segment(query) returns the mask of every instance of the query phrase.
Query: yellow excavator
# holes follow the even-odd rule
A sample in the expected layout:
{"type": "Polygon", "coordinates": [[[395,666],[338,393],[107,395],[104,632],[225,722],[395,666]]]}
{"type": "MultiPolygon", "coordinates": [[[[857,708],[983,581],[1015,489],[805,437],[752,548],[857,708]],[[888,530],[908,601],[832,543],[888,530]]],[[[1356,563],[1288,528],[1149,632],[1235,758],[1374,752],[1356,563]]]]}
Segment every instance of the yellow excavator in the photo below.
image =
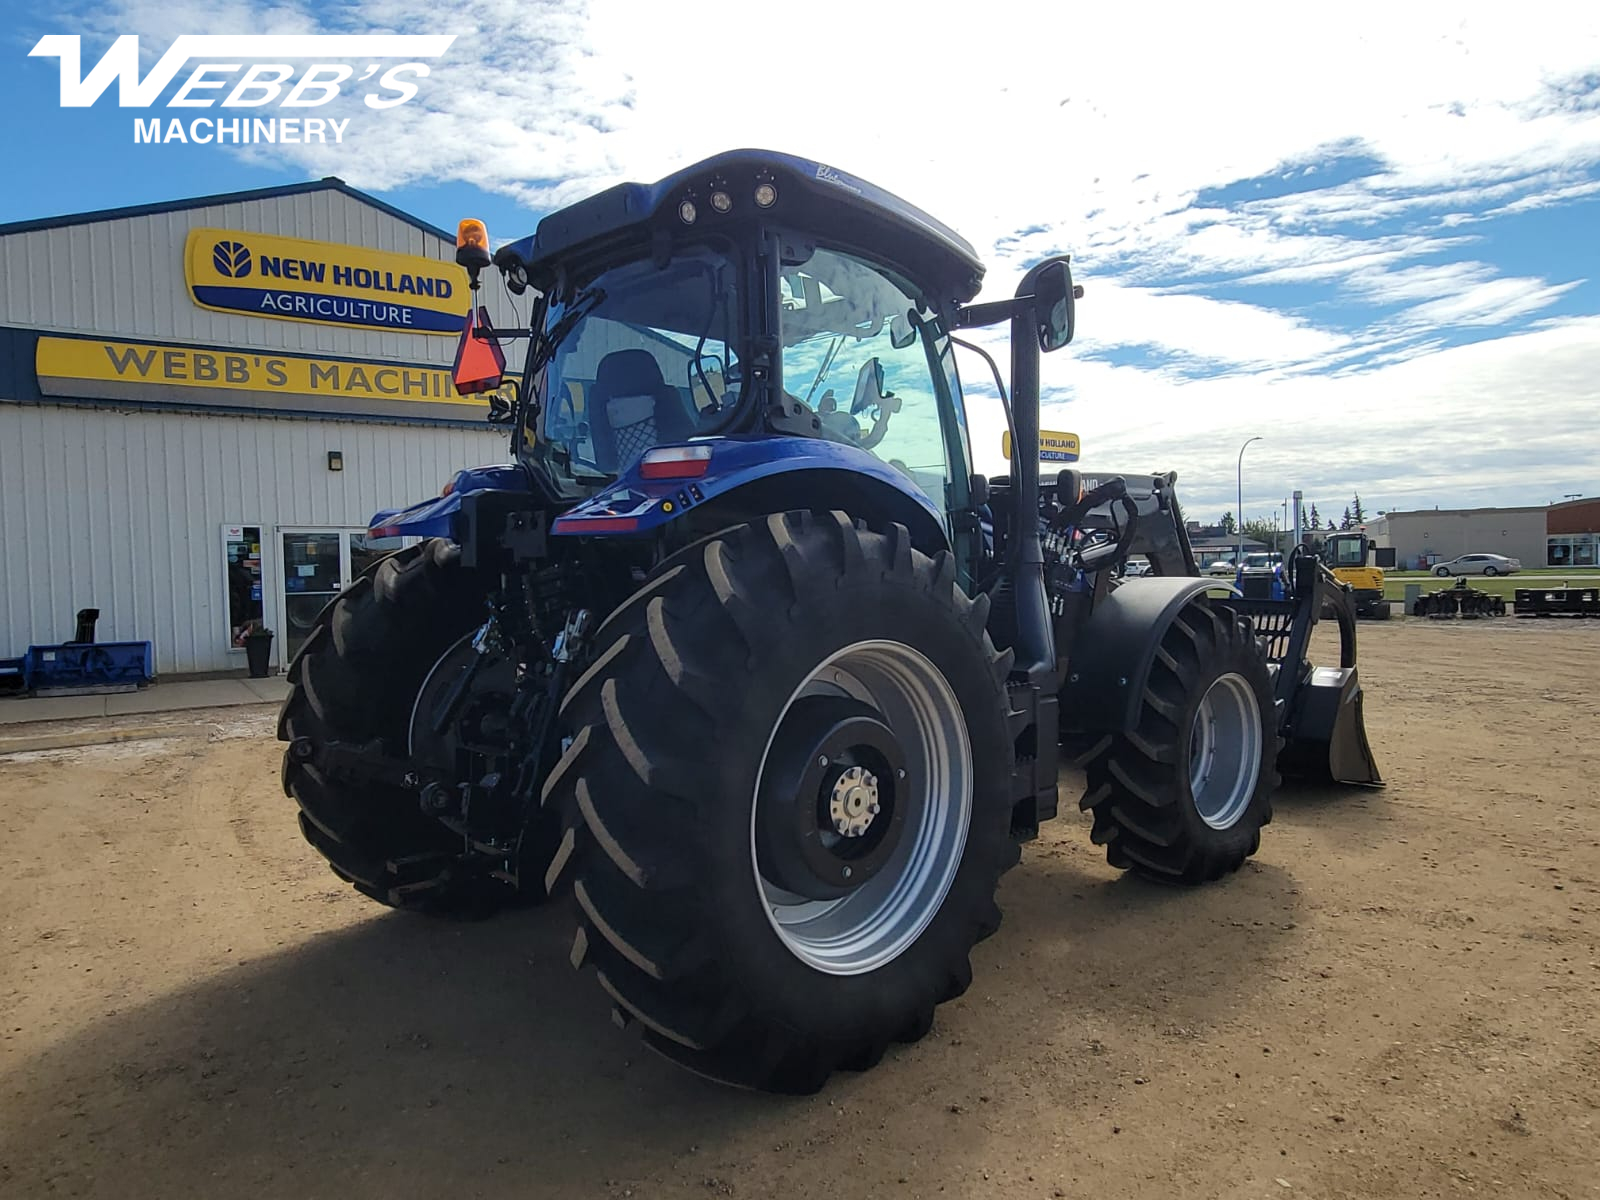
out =
{"type": "Polygon", "coordinates": [[[1372,563],[1373,545],[1363,530],[1329,532],[1324,538],[1320,552],[1321,559],[1339,581],[1352,587],[1357,617],[1369,619],[1388,619],[1391,615],[1390,605],[1384,598],[1385,577],[1382,569],[1372,563]]]}

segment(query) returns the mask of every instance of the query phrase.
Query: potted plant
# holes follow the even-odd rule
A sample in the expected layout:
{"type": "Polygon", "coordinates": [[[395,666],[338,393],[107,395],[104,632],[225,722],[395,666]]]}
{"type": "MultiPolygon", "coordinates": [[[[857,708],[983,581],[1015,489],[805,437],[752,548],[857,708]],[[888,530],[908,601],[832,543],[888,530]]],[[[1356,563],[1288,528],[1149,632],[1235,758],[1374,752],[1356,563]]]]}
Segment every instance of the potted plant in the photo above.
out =
{"type": "Polygon", "coordinates": [[[274,636],[271,630],[265,628],[261,621],[249,621],[241,639],[246,652],[250,678],[264,678],[268,676],[271,644],[274,636]]]}

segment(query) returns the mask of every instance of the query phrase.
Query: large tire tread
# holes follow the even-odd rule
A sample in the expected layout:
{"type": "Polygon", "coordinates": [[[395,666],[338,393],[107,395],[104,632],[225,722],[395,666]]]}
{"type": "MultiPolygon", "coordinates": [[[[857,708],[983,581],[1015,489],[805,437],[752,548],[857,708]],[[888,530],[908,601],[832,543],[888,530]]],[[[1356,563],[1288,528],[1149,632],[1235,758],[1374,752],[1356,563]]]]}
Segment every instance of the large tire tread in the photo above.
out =
{"type": "MultiPolygon", "coordinates": [[[[962,872],[914,950],[870,978],[893,976],[895,982],[866,987],[868,977],[844,977],[860,1005],[848,1027],[819,1030],[780,1012],[759,964],[741,960],[740,936],[770,941],[780,960],[789,955],[766,926],[757,894],[750,895],[751,924],[742,934],[724,918],[715,891],[718,876],[751,868],[748,850],[737,863],[718,856],[709,834],[730,808],[717,794],[738,795],[726,759],[735,756],[719,723],[742,688],[761,680],[771,647],[805,601],[826,604],[829,591],[883,580],[931,592],[984,663],[984,683],[1002,738],[1007,657],[996,652],[983,631],[982,610],[955,587],[952,561],[915,552],[904,527],[871,533],[839,513],[789,513],[707,537],[680,552],[600,626],[593,665],[570,689],[562,708],[573,741],[545,783],[544,802],[560,813],[569,853],[558,856],[552,874],[570,876],[580,912],[573,965],[593,967],[619,1024],[637,1025],[648,1046],[692,1071],[727,1083],[778,1092],[812,1093],[837,1069],[866,1069],[895,1041],[915,1041],[930,1029],[936,1004],[960,995],[971,980],[969,949],[1000,925],[993,890],[1018,853],[1008,836],[1009,798],[980,811],[988,780],[975,780],[974,812],[962,872]]],[[[802,970],[798,958],[780,970],[802,970]]]]}
{"type": "MultiPolygon", "coordinates": [[[[425,675],[445,648],[481,618],[482,592],[459,567],[459,548],[435,538],[381,559],[324,608],[288,670],[291,690],[279,715],[279,740],[367,745],[380,754],[404,755],[411,704],[425,675]]],[[[455,874],[454,857],[462,839],[421,812],[411,792],[374,783],[359,785],[328,777],[314,764],[285,751],[282,769],[283,791],[299,804],[301,834],[328,862],[334,872],[360,892],[386,905],[453,917],[482,917],[510,897],[508,888],[480,876],[455,874]]]]}
{"type": "Polygon", "coordinates": [[[1080,807],[1093,814],[1091,841],[1106,848],[1108,864],[1163,882],[1190,885],[1214,882],[1234,872],[1259,848],[1259,828],[1271,821],[1271,797],[1280,780],[1275,765],[1282,743],[1273,724],[1270,684],[1263,651],[1248,621],[1227,608],[1202,599],[1191,602],[1165,631],[1143,693],[1137,723],[1132,731],[1099,739],[1082,759],[1088,783],[1080,807]],[[1252,677],[1262,709],[1264,750],[1261,771],[1249,807],[1229,831],[1214,830],[1201,821],[1190,798],[1188,779],[1188,719],[1201,692],[1223,669],[1252,677]]]}

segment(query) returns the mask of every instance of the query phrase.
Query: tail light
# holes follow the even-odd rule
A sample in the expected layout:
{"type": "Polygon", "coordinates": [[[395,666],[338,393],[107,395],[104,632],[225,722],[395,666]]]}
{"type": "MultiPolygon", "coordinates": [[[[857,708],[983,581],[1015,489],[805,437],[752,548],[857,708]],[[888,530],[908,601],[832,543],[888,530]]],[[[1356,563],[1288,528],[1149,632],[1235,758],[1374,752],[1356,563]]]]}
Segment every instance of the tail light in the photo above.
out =
{"type": "Polygon", "coordinates": [[[700,478],[708,472],[713,447],[706,445],[693,445],[655,448],[646,452],[640,462],[640,474],[643,479],[659,480],[700,478]]]}

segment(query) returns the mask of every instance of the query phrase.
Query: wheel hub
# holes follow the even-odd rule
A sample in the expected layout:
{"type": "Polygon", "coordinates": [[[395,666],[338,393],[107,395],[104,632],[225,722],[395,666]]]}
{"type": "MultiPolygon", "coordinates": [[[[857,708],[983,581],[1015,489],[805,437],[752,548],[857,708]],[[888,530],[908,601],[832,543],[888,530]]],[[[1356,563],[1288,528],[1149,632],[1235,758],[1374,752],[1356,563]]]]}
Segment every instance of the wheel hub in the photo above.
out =
{"type": "Polygon", "coordinates": [[[864,975],[895,959],[918,939],[938,912],[961,866],[973,813],[974,787],[973,751],[962,710],[946,674],[918,650],[903,643],[882,639],[856,642],[833,652],[801,679],[774,725],[756,782],[751,815],[752,879],[775,935],[790,952],[814,970],[840,976],[864,975]],[[848,817],[852,797],[865,804],[866,829],[854,838],[838,831],[833,819],[836,796],[848,817]],[[879,812],[871,812],[870,790],[876,783],[879,812]]]}
{"type": "Polygon", "coordinates": [[[895,853],[906,818],[905,756],[894,733],[873,707],[845,696],[812,696],[794,702],[776,734],[758,800],[755,833],[761,872],[769,881],[793,895],[815,900],[836,900],[869,881],[895,853]]]}
{"type": "Polygon", "coordinates": [[[852,766],[841,773],[831,789],[829,811],[836,832],[846,838],[858,838],[864,836],[881,810],[878,798],[878,781],[876,776],[862,766],[852,766]]]}

